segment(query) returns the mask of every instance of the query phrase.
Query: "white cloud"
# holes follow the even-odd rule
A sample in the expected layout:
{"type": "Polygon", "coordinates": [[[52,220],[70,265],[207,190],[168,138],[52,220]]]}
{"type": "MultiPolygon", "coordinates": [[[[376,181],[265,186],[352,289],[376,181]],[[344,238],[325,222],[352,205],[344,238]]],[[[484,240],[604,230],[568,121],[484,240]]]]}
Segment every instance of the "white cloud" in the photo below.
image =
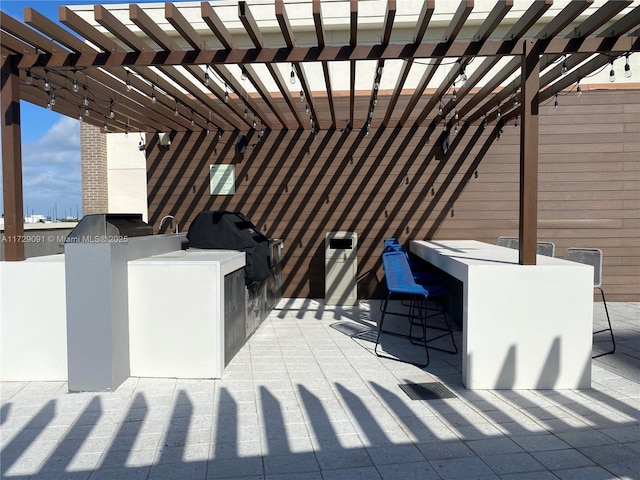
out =
{"type": "Polygon", "coordinates": [[[40,138],[35,141],[23,145],[23,193],[25,206],[29,209],[28,213],[49,214],[57,207],[57,214],[60,219],[66,211],[75,215],[76,208],[80,208],[81,204],[80,132],[78,120],[67,117],[62,117],[40,138]]]}

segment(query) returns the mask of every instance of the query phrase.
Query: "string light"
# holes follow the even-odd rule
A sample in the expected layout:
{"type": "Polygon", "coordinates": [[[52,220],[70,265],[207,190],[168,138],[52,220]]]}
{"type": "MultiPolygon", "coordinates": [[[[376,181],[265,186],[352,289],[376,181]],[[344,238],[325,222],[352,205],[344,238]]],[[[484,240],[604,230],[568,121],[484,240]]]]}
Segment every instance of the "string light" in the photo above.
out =
{"type": "Polygon", "coordinates": [[[439,101],[439,106],[438,111],[439,115],[442,115],[443,113],[443,103],[441,98],[439,101]]]}
{"type": "Polygon", "coordinates": [[[611,69],[609,73],[609,82],[615,82],[615,72],[613,66],[613,60],[611,60],[611,69]]]}
{"type": "Polygon", "coordinates": [[[84,116],[89,117],[90,115],[90,109],[87,107],[85,107],[84,114],[84,116]]]}
{"type": "Polygon", "coordinates": [[[308,102],[305,106],[305,114],[307,114],[307,116],[310,112],[309,105],[308,102]]]}
{"type": "Polygon", "coordinates": [[[519,116],[516,116],[515,119],[514,126],[516,129],[519,125],[519,116]]]}
{"type": "Polygon", "coordinates": [[[78,119],[81,123],[83,121],[83,117],[81,107],[79,107],[78,115],[78,119]]]}
{"type": "Polygon", "coordinates": [[[566,60],[564,60],[561,69],[561,73],[562,75],[566,75],[568,71],[568,67],[566,63],[566,60]]]}
{"type": "Polygon", "coordinates": [[[370,122],[367,122],[366,127],[366,134],[369,135],[370,131],[370,122]]]}
{"type": "Polygon", "coordinates": [[[192,126],[194,126],[195,121],[194,120],[194,114],[192,109],[191,113],[190,124],[192,126]]]}
{"type": "Polygon", "coordinates": [[[252,126],[254,130],[256,127],[256,119],[255,114],[254,112],[252,126]]]}
{"type": "Polygon", "coordinates": [[[243,80],[243,81],[247,79],[247,74],[246,69],[244,65],[242,65],[241,70],[242,68],[241,80],[243,80]]]}
{"type": "Polygon", "coordinates": [[[219,141],[221,139],[223,134],[223,130],[220,128],[218,128],[217,135],[219,141]]]}
{"type": "Polygon", "coordinates": [[[79,89],[78,83],[76,77],[76,73],[74,69],[73,73],[72,88],[72,89],[74,93],[77,93],[79,89]]]}
{"type": "Polygon", "coordinates": [[[89,100],[87,95],[86,94],[86,86],[85,88],[85,94],[83,96],[83,104],[86,108],[89,104],[89,100]]]}
{"type": "Polygon", "coordinates": [[[554,97],[554,108],[557,109],[559,108],[558,95],[558,93],[556,93],[554,97]]]}
{"type": "Polygon", "coordinates": [[[457,93],[455,89],[455,87],[452,94],[452,101],[455,102],[457,101],[457,93]]]}
{"type": "Polygon", "coordinates": [[[224,103],[227,104],[229,103],[229,96],[227,88],[227,84],[225,82],[225,88],[224,103]]]}
{"type": "Polygon", "coordinates": [[[582,92],[582,90],[580,84],[580,80],[578,80],[577,82],[576,93],[577,91],[577,96],[581,96],[582,92]]]}
{"type": "Polygon", "coordinates": [[[625,76],[627,78],[631,78],[632,75],[630,66],[629,62],[629,58],[630,54],[627,51],[626,55],[625,53],[626,61],[624,68],[625,76]]]}
{"type": "Polygon", "coordinates": [[[132,88],[131,82],[129,76],[129,70],[127,70],[126,73],[126,88],[127,92],[130,92],[132,88]]]}
{"type": "Polygon", "coordinates": [[[108,130],[108,125],[106,121],[106,119],[103,125],[103,129],[106,133],[108,130]]]}
{"type": "Polygon", "coordinates": [[[52,109],[51,97],[50,96],[47,100],[47,103],[46,108],[50,110],[52,109]]]}
{"type": "Polygon", "coordinates": [[[114,101],[112,99],[111,102],[109,109],[109,118],[113,119],[115,115],[114,113],[113,106],[114,101]]]}
{"type": "Polygon", "coordinates": [[[207,65],[205,69],[204,78],[204,85],[208,87],[210,84],[210,77],[208,71],[209,66],[207,65]]]}
{"type": "Polygon", "coordinates": [[[125,125],[125,132],[124,132],[126,137],[128,137],[129,131],[129,125],[127,125],[129,124],[125,125]]]}
{"type": "Polygon", "coordinates": [[[488,114],[484,113],[484,119],[483,117],[482,127],[483,129],[486,128],[488,124],[487,115],[488,114]]]}
{"type": "Polygon", "coordinates": [[[518,97],[516,93],[514,93],[513,100],[513,105],[514,107],[518,107],[520,103],[518,97]]]}
{"type": "Polygon", "coordinates": [[[290,84],[294,84],[296,83],[296,77],[295,72],[294,65],[295,64],[291,63],[290,84]]]}
{"type": "Polygon", "coordinates": [[[50,102],[52,106],[54,106],[56,102],[56,96],[55,92],[52,91],[50,97],[50,102]]]}
{"type": "Polygon", "coordinates": [[[26,72],[26,80],[25,80],[27,85],[32,85],[33,83],[33,78],[30,69],[27,69],[26,72]]]}
{"type": "Polygon", "coordinates": [[[300,90],[299,99],[300,97],[300,102],[303,102],[305,98],[305,95],[303,90],[300,90]]]}
{"type": "Polygon", "coordinates": [[[457,134],[458,130],[458,128],[456,124],[454,127],[454,134],[457,134]]]}
{"type": "Polygon", "coordinates": [[[457,120],[459,119],[459,114],[456,108],[454,115],[454,119],[457,120]]]}
{"type": "Polygon", "coordinates": [[[45,92],[49,92],[51,88],[50,81],[48,75],[48,73],[46,73],[46,76],[44,80],[44,87],[43,87],[45,92]]]}
{"type": "Polygon", "coordinates": [[[178,104],[176,100],[176,102],[174,112],[174,116],[178,116],[179,114],[178,104]]]}
{"type": "Polygon", "coordinates": [[[378,101],[378,98],[377,93],[376,93],[373,98],[373,104],[376,105],[377,105],[378,101]]]}
{"type": "Polygon", "coordinates": [[[497,119],[498,118],[502,117],[501,116],[501,112],[500,105],[498,105],[496,112],[497,119]]]}
{"type": "Polygon", "coordinates": [[[245,106],[243,117],[244,115],[245,120],[247,118],[248,114],[248,110],[245,106]]]}

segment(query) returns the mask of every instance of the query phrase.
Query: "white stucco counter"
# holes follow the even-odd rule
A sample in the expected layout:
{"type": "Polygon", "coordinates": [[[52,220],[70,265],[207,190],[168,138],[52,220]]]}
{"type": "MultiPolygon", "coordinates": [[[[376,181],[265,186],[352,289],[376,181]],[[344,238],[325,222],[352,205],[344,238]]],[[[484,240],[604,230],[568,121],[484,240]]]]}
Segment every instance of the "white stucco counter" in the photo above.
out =
{"type": "Polygon", "coordinates": [[[548,389],[589,388],[591,384],[591,368],[593,305],[593,267],[546,256],[537,255],[537,265],[518,265],[518,251],[472,240],[455,240],[451,241],[410,241],[410,251],[460,281],[463,287],[462,324],[462,382],[468,389],[548,389]]]}
{"type": "Polygon", "coordinates": [[[245,295],[244,278],[245,252],[224,250],[181,250],[128,262],[129,288],[130,371],[132,376],[191,378],[220,378],[226,364],[235,352],[228,344],[230,337],[232,342],[244,341],[245,295]]]}

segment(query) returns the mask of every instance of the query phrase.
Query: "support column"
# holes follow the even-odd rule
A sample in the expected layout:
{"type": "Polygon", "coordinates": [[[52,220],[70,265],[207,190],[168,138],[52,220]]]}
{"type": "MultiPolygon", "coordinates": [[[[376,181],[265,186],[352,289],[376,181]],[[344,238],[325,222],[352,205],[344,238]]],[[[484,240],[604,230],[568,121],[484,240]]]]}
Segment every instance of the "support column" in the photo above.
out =
{"type": "Polygon", "coordinates": [[[536,40],[524,40],[521,68],[522,72],[521,94],[522,98],[520,140],[520,193],[519,216],[519,265],[536,265],[537,221],[538,171],[539,109],[540,67],[539,46],[536,40]]]}
{"type": "Polygon", "coordinates": [[[4,210],[5,261],[21,261],[25,259],[24,236],[23,190],[22,177],[21,129],[20,120],[20,97],[19,76],[17,65],[19,59],[17,55],[2,55],[0,94],[1,119],[0,123],[2,146],[3,202],[4,210]]]}

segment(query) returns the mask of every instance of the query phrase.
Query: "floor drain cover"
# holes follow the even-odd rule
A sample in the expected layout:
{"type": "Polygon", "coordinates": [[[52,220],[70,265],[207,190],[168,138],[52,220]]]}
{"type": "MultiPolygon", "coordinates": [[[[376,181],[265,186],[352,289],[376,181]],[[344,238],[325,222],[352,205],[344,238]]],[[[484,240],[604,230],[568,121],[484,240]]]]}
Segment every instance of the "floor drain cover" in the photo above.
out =
{"type": "Polygon", "coordinates": [[[442,384],[438,382],[433,382],[431,383],[407,384],[399,384],[400,388],[413,400],[433,400],[451,398],[456,398],[456,396],[442,384]]]}
{"type": "Polygon", "coordinates": [[[353,322],[337,322],[330,325],[333,328],[349,336],[354,336],[362,333],[369,330],[369,328],[358,324],[353,322]]]}

